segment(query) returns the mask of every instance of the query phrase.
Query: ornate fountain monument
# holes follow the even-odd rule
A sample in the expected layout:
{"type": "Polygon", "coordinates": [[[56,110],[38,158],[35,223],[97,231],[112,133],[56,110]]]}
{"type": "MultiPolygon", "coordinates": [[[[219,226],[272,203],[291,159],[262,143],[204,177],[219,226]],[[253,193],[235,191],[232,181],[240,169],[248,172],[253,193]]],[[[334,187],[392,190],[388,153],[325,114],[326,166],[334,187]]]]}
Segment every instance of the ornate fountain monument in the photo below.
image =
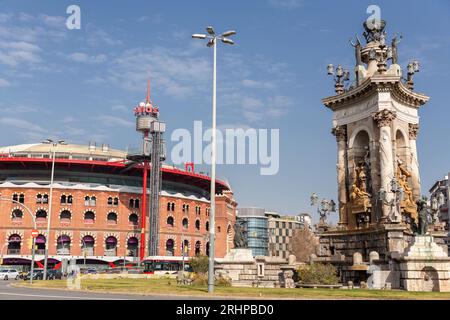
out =
{"type": "MultiPolygon", "coordinates": [[[[438,259],[444,259],[443,254],[447,255],[447,248],[444,242],[446,234],[432,224],[421,231],[427,234],[427,241],[416,236],[419,231],[418,203],[421,193],[419,165],[416,143],[419,126],[419,110],[430,98],[414,91],[414,74],[419,72],[419,64],[416,60],[408,64],[406,79],[398,62],[398,46],[402,37],[395,36],[389,46],[385,29],[386,22],[373,20],[364,23],[365,47],[358,38],[351,43],[355,50],[356,65],[354,70],[355,80],[350,83],[350,72],[340,65],[336,68],[332,65],[328,65],[328,72],[335,80],[335,95],[322,100],[323,104],[333,112],[333,125],[332,132],[337,142],[337,169],[339,220],[338,227],[320,232],[320,253],[317,260],[333,262],[339,268],[343,281],[361,282],[376,279],[374,287],[388,286],[409,289],[407,280],[410,275],[405,271],[408,253],[415,251],[410,247],[415,244],[431,243],[429,252],[437,252],[435,248],[441,248],[438,259]]],[[[439,274],[442,279],[449,279],[448,272],[439,274]]],[[[441,289],[448,286],[441,284],[441,289]]]]}

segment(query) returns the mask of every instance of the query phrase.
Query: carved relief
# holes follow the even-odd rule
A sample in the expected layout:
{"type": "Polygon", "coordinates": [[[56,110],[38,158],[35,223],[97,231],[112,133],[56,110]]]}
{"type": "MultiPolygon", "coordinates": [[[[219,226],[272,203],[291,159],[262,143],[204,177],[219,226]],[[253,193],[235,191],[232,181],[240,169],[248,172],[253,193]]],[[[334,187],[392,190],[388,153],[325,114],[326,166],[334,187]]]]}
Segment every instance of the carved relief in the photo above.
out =
{"type": "Polygon", "coordinates": [[[419,124],[411,124],[410,122],[409,127],[409,139],[412,140],[416,140],[417,136],[419,132],[419,124]]]}
{"type": "Polygon", "coordinates": [[[372,118],[378,123],[378,127],[386,127],[390,126],[392,122],[396,117],[396,113],[395,111],[391,111],[387,109],[384,109],[380,111],[372,114],[372,118]]]}
{"type": "Polygon", "coordinates": [[[337,126],[332,129],[332,133],[336,138],[337,142],[344,141],[346,141],[347,137],[347,126],[343,125],[344,126],[337,126]]]}
{"type": "Polygon", "coordinates": [[[403,191],[403,199],[400,204],[400,206],[402,213],[409,214],[412,218],[417,219],[417,206],[414,200],[413,194],[413,190],[410,186],[408,182],[408,178],[411,177],[411,173],[405,168],[402,162],[398,160],[396,175],[397,180],[399,185],[403,191]]]}

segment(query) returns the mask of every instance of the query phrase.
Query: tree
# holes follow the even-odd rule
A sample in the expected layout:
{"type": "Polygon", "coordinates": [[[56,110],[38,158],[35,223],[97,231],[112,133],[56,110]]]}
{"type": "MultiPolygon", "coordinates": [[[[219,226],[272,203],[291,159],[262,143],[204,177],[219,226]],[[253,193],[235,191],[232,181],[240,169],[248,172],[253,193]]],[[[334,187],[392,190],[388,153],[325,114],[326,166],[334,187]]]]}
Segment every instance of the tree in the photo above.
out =
{"type": "Polygon", "coordinates": [[[194,257],[193,257],[189,260],[189,264],[191,267],[194,273],[201,274],[206,274],[208,271],[208,266],[209,262],[208,260],[208,256],[204,255],[198,255],[194,257]]]}
{"type": "Polygon", "coordinates": [[[295,230],[290,242],[291,242],[291,253],[296,256],[298,262],[310,262],[310,257],[312,254],[316,254],[317,249],[318,245],[318,240],[316,236],[307,228],[303,228],[295,230]]]}

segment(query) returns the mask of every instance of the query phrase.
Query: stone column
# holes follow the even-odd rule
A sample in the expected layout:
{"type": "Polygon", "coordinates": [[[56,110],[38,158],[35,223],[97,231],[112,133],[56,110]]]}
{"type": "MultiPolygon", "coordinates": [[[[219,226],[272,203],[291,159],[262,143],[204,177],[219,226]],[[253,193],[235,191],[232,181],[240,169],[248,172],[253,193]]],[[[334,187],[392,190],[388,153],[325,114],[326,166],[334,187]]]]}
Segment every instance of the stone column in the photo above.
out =
{"type": "Polygon", "coordinates": [[[419,124],[409,124],[409,142],[411,153],[411,164],[412,184],[414,200],[416,201],[420,199],[421,185],[420,180],[419,165],[417,153],[416,140],[419,129],[419,124]]]}
{"type": "MultiPolygon", "coordinates": [[[[380,188],[382,188],[387,191],[388,199],[389,202],[391,196],[390,192],[390,182],[394,175],[394,165],[392,147],[391,130],[391,126],[392,122],[396,117],[395,111],[391,111],[387,109],[372,114],[373,119],[377,122],[380,129],[380,139],[379,143],[380,161],[380,180],[381,184],[380,188]]],[[[383,204],[382,207],[382,220],[386,220],[389,213],[389,208],[383,204]]],[[[378,191],[378,190],[374,190],[374,197],[378,191]]]]}
{"type": "Polygon", "coordinates": [[[336,136],[337,144],[338,148],[337,153],[337,173],[338,191],[339,213],[339,225],[343,226],[347,226],[348,222],[347,212],[346,208],[347,200],[346,175],[347,143],[347,128],[344,124],[343,126],[337,126],[332,130],[332,134],[336,136]]]}

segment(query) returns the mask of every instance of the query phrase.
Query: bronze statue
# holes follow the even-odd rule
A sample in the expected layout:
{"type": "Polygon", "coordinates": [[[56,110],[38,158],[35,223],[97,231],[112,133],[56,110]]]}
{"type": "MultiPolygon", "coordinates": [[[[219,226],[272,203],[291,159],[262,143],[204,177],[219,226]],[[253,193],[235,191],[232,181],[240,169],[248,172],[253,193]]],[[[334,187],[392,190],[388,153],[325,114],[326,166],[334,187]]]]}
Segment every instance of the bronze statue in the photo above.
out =
{"type": "Polygon", "coordinates": [[[234,238],[234,248],[247,248],[248,246],[248,241],[246,235],[246,222],[244,221],[236,221],[234,228],[235,233],[234,238]]]}
{"type": "Polygon", "coordinates": [[[402,35],[400,35],[397,39],[397,35],[395,35],[395,36],[392,40],[391,46],[392,48],[392,62],[393,64],[397,64],[398,62],[398,45],[401,41],[402,39],[402,35]]]}
{"type": "Polygon", "coordinates": [[[428,211],[426,206],[426,202],[424,199],[417,201],[417,204],[419,212],[418,214],[419,218],[419,235],[424,235],[427,233],[428,223],[428,211]]]}
{"type": "Polygon", "coordinates": [[[361,52],[362,48],[362,45],[357,35],[356,37],[356,42],[354,43],[351,38],[350,40],[350,44],[355,48],[355,56],[356,66],[361,66],[363,65],[361,52]]]}

